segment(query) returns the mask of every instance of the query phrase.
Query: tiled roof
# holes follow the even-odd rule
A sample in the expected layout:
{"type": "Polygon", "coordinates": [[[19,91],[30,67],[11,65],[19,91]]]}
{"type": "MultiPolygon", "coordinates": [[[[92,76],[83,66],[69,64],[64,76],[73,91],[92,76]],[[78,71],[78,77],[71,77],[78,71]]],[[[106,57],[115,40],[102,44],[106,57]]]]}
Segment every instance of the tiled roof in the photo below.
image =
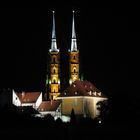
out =
{"type": "Polygon", "coordinates": [[[41,112],[46,111],[56,111],[59,106],[61,102],[61,100],[58,100],[54,101],[42,101],[42,102],[38,108],[38,111],[43,111],[41,112]]]}
{"type": "Polygon", "coordinates": [[[101,91],[96,88],[91,82],[87,81],[82,81],[78,80],[74,82],[62,93],[61,94],[59,97],[63,97],[74,96],[87,96],[100,97],[104,97],[106,96],[102,94],[101,91]]]}
{"type": "Polygon", "coordinates": [[[40,95],[42,93],[40,92],[19,92],[21,93],[16,93],[16,94],[19,98],[22,104],[23,103],[35,103],[40,95]]]}

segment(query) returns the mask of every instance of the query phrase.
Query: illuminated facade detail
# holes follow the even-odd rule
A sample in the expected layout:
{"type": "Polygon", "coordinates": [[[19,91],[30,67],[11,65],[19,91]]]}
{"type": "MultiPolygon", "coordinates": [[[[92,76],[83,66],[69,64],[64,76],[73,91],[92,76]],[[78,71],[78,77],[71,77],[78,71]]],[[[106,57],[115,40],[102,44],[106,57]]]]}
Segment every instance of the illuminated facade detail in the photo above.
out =
{"type": "Polygon", "coordinates": [[[74,15],[74,11],[73,12],[72,28],[72,33],[71,46],[69,54],[70,59],[69,57],[69,59],[70,63],[69,61],[70,65],[69,63],[70,67],[69,65],[70,69],[69,67],[70,73],[69,85],[70,83],[71,85],[74,81],[79,80],[80,80],[79,75],[79,50],[77,48],[77,43],[75,29],[74,15]]]}
{"type": "Polygon", "coordinates": [[[52,32],[52,36],[51,49],[49,51],[50,64],[50,68],[49,72],[50,70],[49,81],[49,99],[51,100],[55,100],[58,95],[60,95],[60,91],[59,93],[60,87],[60,80],[59,75],[60,71],[59,66],[60,61],[59,63],[60,56],[59,49],[57,49],[56,37],[55,28],[55,23],[54,10],[53,12],[53,23],[52,32]]]}

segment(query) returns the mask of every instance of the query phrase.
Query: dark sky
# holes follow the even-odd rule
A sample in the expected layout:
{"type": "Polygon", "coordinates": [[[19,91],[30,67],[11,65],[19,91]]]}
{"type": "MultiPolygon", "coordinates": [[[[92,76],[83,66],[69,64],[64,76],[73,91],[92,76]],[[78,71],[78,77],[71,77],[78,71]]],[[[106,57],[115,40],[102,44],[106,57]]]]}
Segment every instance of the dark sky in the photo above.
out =
{"type": "MultiPolygon", "coordinates": [[[[8,87],[39,90],[44,87],[45,81],[48,49],[50,48],[51,38],[52,16],[51,10],[56,10],[56,24],[57,44],[61,51],[63,61],[66,62],[67,58],[66,50],[70,47],[71,31],[71,12],[74,8],[76,12],[75,18],[78,45],[80,52],[80,58],[82,70],[86,79],[94,83],[99,89],[108,94],[114,93],[125,94],[133,92],[137,93],[139,78],[139,53],[138,49],[140,45],[139,40],[140,34],[139,36],[140,26],[139,17],[140,11],[137,9],[97,8],[90,4],[72,4],[60,6],[51,4],[41,3],[37,4],[34,4],[31,9],[30,6],[19,6],[19,8],[6,8],[0,9],[0,22],[1,20],[0,32],[0,87],[8,87]]],[[[64,74],[68,74],[65,70],[64,74]]]]}

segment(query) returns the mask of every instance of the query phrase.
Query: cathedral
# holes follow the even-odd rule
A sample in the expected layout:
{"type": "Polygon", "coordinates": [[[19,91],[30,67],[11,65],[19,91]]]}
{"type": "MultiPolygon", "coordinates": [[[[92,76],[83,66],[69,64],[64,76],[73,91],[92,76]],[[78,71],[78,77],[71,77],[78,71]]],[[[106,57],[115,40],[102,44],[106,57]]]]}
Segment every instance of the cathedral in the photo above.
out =
{"type": "Polygon", "coordinates": [[[75,11],[72,11],[72,27],[71,46],[69,50],[68,49],[69,59],[69,72],[68,70],[69,76],[68,74],[69,81],[68,85],[69,85],[66,89],[62,90],[61,89],[61,85],[62,85],[60,77],[61,72],[60,67],[60,50],[57,46],[57,42],[55,26],[55,13],[53,10],[52,14],[53,14],[52,36],[50,49],[48,51],[49,59],[49,63],[48,67],[49,71],[47,74],[46,81],[46,91],[45,95],[47,95],[47,99],[45,99],[43,94],[39,91],[35,92],[28,92],[24,91],[20,92],[15,92],[17,91],[13,90],[12,97],[12,103],[17,106],[20,107],[30,106],[32,107],[39,112],[38,116],[42,117],[48,114],[52,115],[56,118],[60,118],[65,121],[65,120],[69,120],[72,109],[73,109],[77,117],[78,116],[89,117],[94,118],[98,116],[99,112],[97,108],[97,102],[107,100],[107,97],[90,82],[86,80],[82,80],[80,77],[79,66],[79,48],[77,45],[77,41],[75,27],[75,11]]]}

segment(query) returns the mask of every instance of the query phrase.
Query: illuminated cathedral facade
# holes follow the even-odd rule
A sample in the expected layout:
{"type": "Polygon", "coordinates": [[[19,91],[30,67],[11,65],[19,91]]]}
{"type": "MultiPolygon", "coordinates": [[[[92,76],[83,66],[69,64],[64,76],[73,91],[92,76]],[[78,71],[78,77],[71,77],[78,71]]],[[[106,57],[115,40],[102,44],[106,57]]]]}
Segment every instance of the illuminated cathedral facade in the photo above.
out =
{"type": "Polygon", "coordinates": [[[61,95],[60,94],[60,52],[58,48],[57,47],[56,37],[55,28],[55,23],[54,10],[53,12],[53,21],[52,36],[51,49],[49,51],[50,66],[49,67],[49,99],[51,100],[55,100],[57,96],[61,95]]]}
{"type": "MultiPolygon", "coordinates": [[[[53,10],[53,21],[52,32],[51,49],[49,51],[49,60],[50,64],[49,67],[49,90],[46,91],[49,91],[49,99],[52,100],[56,100],[56,99],[60,94],[60,61],[60,51],[58,47],[57,49],[57,43],[55,29],[55,13],[53,10]]],[[[77,47],[77,43],[75,29],[74,15],[74,11],[73,10],[72,25],[72,34],[71,43],[71,47],[68,51],[69,55],[69,84],[71,85],[74,81],[79,80],[80,80],[79,71],[79,51],[77,47]]],[[[47,82],[46,84],[48,84],[47,82]]],[[[48,87],[47,85],[46,87],[48,87]]]]}
{"type": "Polygon", "coordinates": [[[75,110],[75,114],[81,116],[89,116],[93,118],[95,118],[99,113],[96,105],[98,101],[108,100],[106,99],[108,98],[91,83],[88,81],[84,81],[80,79],[79,58],[79,50],[77,46],[77,41],[75,29],[75,19],[74,15],[75,13],[73,10],[72,15],[72,28],[71,45],[69,51],[68,49],[69,59],[69,69],[68,73],[69,81],[69,85],[63,92],[61,89],[61,84],[60,76],[61,72],[60,67],[60,50],[57,46],[57,41],[55,29],[55,12],[53,11],[52,37],[51,40],[51,47],[48,52],[49,57],[48,74],[47,72],[46,83],[46,88],[47,100],[44,100],[44,98],[42,92],[22,92],[18,93],[13,90],[13,96],[12,101],[14,105],[19,106],[31,106],[35,109],[39,111],[41,115],[51,114],[55,117],[61,116],[61,118],[65,116],[70,116],[72,108],[73,109],[75,110]]]}
{"type": "Polygon", "coordinates": [[[77,47],[77,43],[75,29],[74,16],[74,12],[73,10],[73,14],[72,27],[72,36],[71,43],[71,47],[69,51],[69,73],[70,71],[69,84],[71,85],[74,81],[79,80],[80,80],[79,75],[79,51],[77,47]]]}

